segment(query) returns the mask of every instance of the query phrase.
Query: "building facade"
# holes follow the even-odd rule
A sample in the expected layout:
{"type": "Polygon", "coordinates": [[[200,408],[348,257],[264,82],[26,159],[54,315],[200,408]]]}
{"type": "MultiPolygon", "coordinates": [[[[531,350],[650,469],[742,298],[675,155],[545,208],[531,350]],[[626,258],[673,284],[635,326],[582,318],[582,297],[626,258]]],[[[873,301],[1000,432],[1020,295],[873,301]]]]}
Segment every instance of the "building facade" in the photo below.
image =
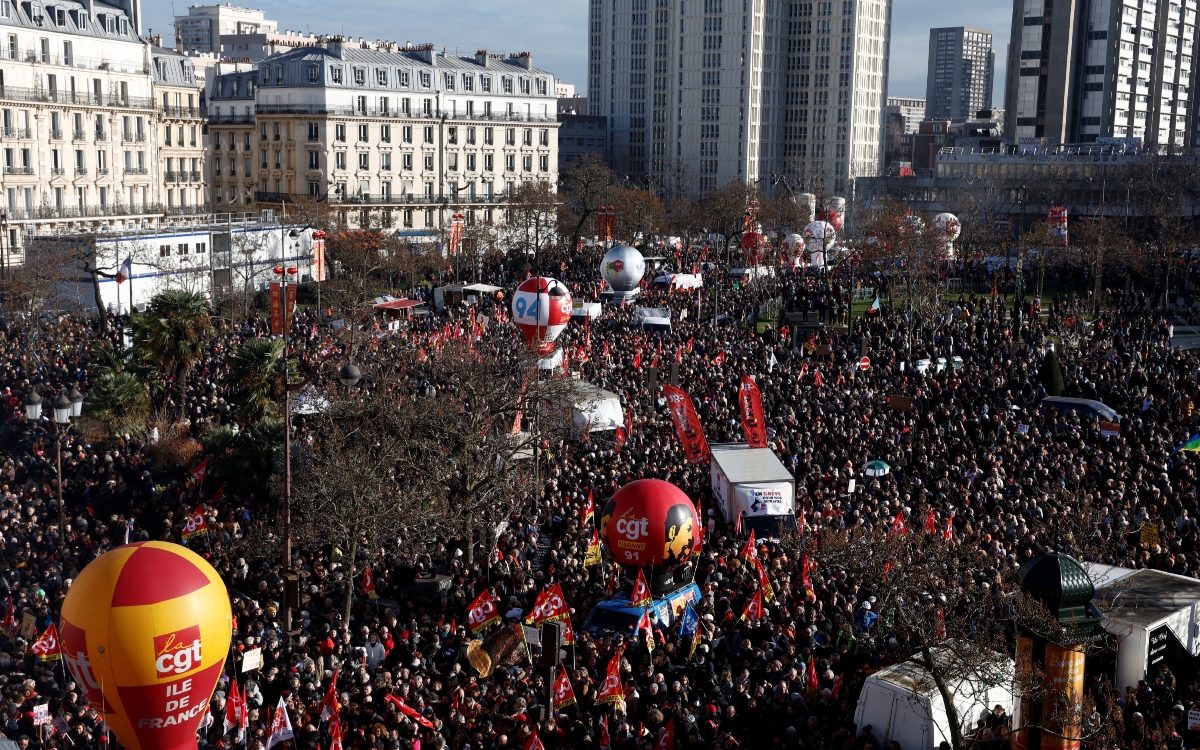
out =
{"type": "Polygon", "coordinates": [[[175,24],[182,52],[186,54],[221,52],[221,36],[260,35],[277,31],[277,22],[265,18],[264,11],[223,5],[199,6],[189,6],[187,15],[175,16],[175,24]]]}
{"type": "Polygon", "coordinates": [[[853,175],[876,173],[881,165],[885,134],[882,119],[887,86],[891,1],[885,0],[589,0],[589,113],[609,118],[609,158],[617,173],[659,184],[667,190],[696,196],[734,179],[756,184],[770,191],[772,174],[787,174],[790,184],[819,191],[847,189],[853,175]]]}
{"type": "Polygon", "coordinates": [[[916,133],[921,122],[925,120],[926,100],[922,98],[910,97],[888,97],[886,101],[886,121],[888,125],[896,124],[899,133],[916,133]]]}
{"type": "Polygon", "coordinates": [[[215,70],[209,90],[207,112],[209,148],[208,169],[208,184],[211,188],[211,200],[214,205],[230,211],[243,210],[253,204],[258,176],[256,168],[257,140],[255,129],[255,88],[258,77],[258,67],[220,64],[215,70]]]}
{"type": "Polygon", "coordinates": [[[207,210],[208,198],[205,164],[206,150],[204,139],[205,114],[201,102],[202,89],[192,60],[172,50],[153,44],[150,49],[154,97],[159,112],[158,129],[159,156],[155,163],[162,190],[161,199],[168,214],[178,211],[207,210]]]}
{"type": "Polygon", "coordinates": [[[1197,142],[1194,96],[1197,0],[1150,2],[1115,0],[1087,4],[1053,3],[1049,0],[1014,0],[1011,42],[1006,80],[1004,133],[1009,142],[1021,144],[1094,142],[1102,138],[1132,138],[1153,145],[1190,146],[1197,142]]]}
{"type": "Polygon", "coordinates": [[[948,120],[954,122],[962,122],[974,117],[979,110],[991,108],[995,57],[992,47],[992,31],[967,27],[930,28],[925,116],[928,120],[948,120]]]}
{"type": "Polygon", "coordinates": [[[573,110],[568,112],[559,112],[558,119],[560,124],[558,150],[559,170],[569,162],[585,154],[595,154],[604,159],[607,149],[607,119],[602,116],[576,114],[573,110]]]}
{"type": "MultiPolygon", "coordinates": [[[[0,188],[5,257],[20,263],[27,236],[68,231],[97,231],[152,226],[182,217],[167,217],[159,161],[161,111],[156,103],[156,58],[152,46],[138,36],[139,0],[62,4],[16,3],[0,0],[0,147],[4,159],[0,188]]],[[[162,78],[162,93],[191,90],[182,78],[162,78]]]]}
{"type": "Polygon", "coordinates": [[[255,203],[272,208],[302,199],[330,203],[340,223],[349,227],[381,224],[416,233],[438,231],[453,213],[464,213],[467,224],[501,220],[493,212],[520,184],[538,182],[556,185],[558,172],[555,82],[552,74],[534,67],[528,52],[503,58],[481,51],[472,57],[455,57],[436,52],[431,45],[403,48],[390,43],[359,43],[334,39],[319,47],[296,49],[260,62],[252,82],[242,72],[214,76],[209,112],[213,145],[212,189],[216,205],[224,210],[245,201],[245,155],[251,155],[255,203]],[[253,95],[253,122],[246,121],[250,91],[253,95]],[[248,123],[252,134],[248,152],[244,140],[248,123]],[[230,136],[239,148],[230,149],[230,136]]]}

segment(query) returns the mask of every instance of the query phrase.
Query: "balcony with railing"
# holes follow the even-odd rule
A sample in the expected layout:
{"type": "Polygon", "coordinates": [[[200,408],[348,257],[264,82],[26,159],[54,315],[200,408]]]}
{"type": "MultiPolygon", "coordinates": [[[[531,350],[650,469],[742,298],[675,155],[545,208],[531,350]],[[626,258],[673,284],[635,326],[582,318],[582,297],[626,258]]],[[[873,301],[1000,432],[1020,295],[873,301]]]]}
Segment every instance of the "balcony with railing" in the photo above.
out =
{"type": "Polygon", "coordinates": [[[254,115],[245,113],[238,114],[232,113],[224,113],[216,114],[210,113],[208,116],[208,121],[210,125],[217,124],[252,124],[256,121],[254,115]]]}
{"type": "Polygon", "coordinates": [[[75,169],[76,176],[86,176],[88,173],[88,168],[81,166],[77,166],[75,169]]]}
{"type": "Polygon", "coordinates": [[[33,175],[34,171],[32,167],[6,166],[4,169],[4,175],[33,175]]]}
{"type": "Polygon", "coordinates": [[[53,128],[49,131],[50,140],[63,140],[63,132],[61,129],[53,128]]]}
{"type": "Polygon", "coordinates": [[[462,196],[455,198],[448,196],[438,196],[428,197],[423,194],[360,195],[343,198],[335,195],[316,195],[255,191],[255,201],[265,203],[294,203],[298,201],[317,201],[335,205],[371,207],[376,206],[384,207],[413,205],[432,206],[438,205],[455,206],[477,206],[500,205],[507,202],[507,195],[479,196],[462,196]]]}
{"type": "Polygon", "coordinates": [[[116,61],[103,58],[86,57],[75,55],[55,54],[49,55],[42,59],[37,49],[29,48],[19,48],[14,51],[12,47],[5,47],[3,55],[6,59],[15,60],[22,60],[26,62],[38,62],[40,58],[42,64],[85,70],[102,70],[120,73],[137,74],[147,74],[151,71],[143,61],[116,61]]]}
{"type": "Polygon", "coordinates": [[[109,173],[109,169],[105,167],[100,167],[96,169],[97,176],[107,176],[109,173]]]}
{"type": "Polygon", "coordinates": [[[7,139],[27,139],[31,138],[31,130],[28,128],[17,128],[7,127],[0,130],[0,135],[7,139]]]}
{"type": "Polygon", "coordinates": [[[99,129],[95,131],[95,140],[98,142],[105,142],[108,140],[106,131],[99,129]]]}
{"type": "Polygon", "coordinates": [[[145,175],[149,173],[146,167],[124,167],[124,174],[129,175],[145,175]]]}
{"type": "Polygon", "coordinates": [[[197,107],[165,105],[160,107],[160,112],[163,117],[182,119],[200,119],[204,117],[204,111],[197,107]]]}
{"type": "Polygon", "coordinates": [[[189,171],[190,181],[197,182],[201,181],[202,177],[201,172],[197,171],[189,171]]]}
{"type": "Polygon", "coordinates": [[[7,212],[9,221],[30,220],[63,219],[141,215],[161,215],[165,213],[163,205],[158,203],[148,203],[146,204],[117,204],[86,206],[65,206],[61,207],[43,206],[31,209],[9,208],[7,212]]]}
{"type": "Polygon", "coordinates": [[[180,174],[173,171],[167,171],[164,178],[165,182],[172,183],[176,182],[179,175],[180,174]]]}
{"type": "Polygon", "coordinates": [[[155,109],[153,99],[149,97],[131,96],[106,96],[79,91],[73,92],[4,85],[0,85],[0,100],[68,104],[84,106],[103,106],[150,110],[155,109]]]}
{"type": "Polygon", "coordinates": [[[433,120],[438,119],[474,121],[553,123],[557,122],[557,115],[544,116],[532,114],[516,113],[509,114],[504,112],[487,114],[476,113],[468,116],[465,112],[452,112],[441,110],[433,110],[429,113],[411,111],[406,112],[372,106],[361,107],[318,104],[292,103],[294,104],[256,104],[257,115],[297,114],[303,115],[362,116],[401,119],[416,119],[433,120]]]}
{"type": "Polygon", "coordinates": [[[66,171],[64,168],[58,167],[53,167],[51,171],[53,176],[60,176],[65,175],[66,171]]]}
{"type": "Polygon", "coordinates": [[[82,130],[74,130],[72,141],[86,141],[86,132],[82,130]]]}

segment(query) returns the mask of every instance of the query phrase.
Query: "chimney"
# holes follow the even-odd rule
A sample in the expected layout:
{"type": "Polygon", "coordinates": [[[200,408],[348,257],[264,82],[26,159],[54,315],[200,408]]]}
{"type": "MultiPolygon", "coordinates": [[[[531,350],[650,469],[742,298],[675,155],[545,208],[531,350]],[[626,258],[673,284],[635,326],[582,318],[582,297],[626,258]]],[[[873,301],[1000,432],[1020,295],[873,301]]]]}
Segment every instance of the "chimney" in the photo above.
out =
{"type": "Polygon", "coordinates": [[[527,70],[532,70],[532,56],[530,52],[520,52],[510,55],[510,61],[527,70]]]}
{"type": "Polygon", "coordinates": [[[475,61],[478,65],[486,67],[488,55],[487,49],[477,50],[474,56],[475,61]]]}
{"type": "Polygon", "coordinates": [[[436,54],[432,43],[418,45],[411,50],[415,57],[430,65],[435,65],[436,54]]]}

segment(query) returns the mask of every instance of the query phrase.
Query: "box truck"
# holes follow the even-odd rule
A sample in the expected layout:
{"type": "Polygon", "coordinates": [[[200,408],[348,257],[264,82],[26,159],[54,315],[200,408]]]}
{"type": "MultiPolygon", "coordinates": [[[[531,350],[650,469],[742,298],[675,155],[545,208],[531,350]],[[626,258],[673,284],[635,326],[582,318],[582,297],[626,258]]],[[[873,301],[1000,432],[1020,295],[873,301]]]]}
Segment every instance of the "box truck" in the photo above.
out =
{"type": "Polygon", "coordinates": [[[782,463],[773,451],[767,448],[752,448],[744,444],[720,444],[711,446],[711,483],[713,495],[727,523],[737,525],[740,515],[743,535],[754,529],[757,538],[773,538],[779,536],[781,529],[795,528],[796,522],[794,511],[795,493],[795,478],[782,463]]]}

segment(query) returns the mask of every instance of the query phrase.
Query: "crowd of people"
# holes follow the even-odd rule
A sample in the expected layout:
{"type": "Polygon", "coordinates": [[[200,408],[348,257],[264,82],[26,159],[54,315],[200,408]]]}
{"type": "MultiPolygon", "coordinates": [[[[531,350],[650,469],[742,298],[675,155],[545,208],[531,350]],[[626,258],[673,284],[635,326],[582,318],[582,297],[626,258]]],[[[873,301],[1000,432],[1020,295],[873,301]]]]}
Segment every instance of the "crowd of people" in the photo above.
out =
{"type": "MultiPolygon", "coordinates": [[[[581,378],[619,395],[631,425],[620,446],[601,436],[554,446],[543,454],[539,487],[490,549],[490,537],[438,539],[419,555],[398,547],[370,558],[377,600],[339,574],[340,549],[296,550],[304,587],[288,633],[281,561],[257,558],[237,545],[248,526],[272,517],[270,498],[193,485],[157,466],[151,432],[96,438],[24,416],[23,397],[34,389],[47,399],[74,385],[87,394],[100,346],[121,347],[118,319],[106,338],[86,316],[0,322],[0,382],[7,411],[0,432],[0,603],[12,601],[0,652],[0,718],[5,736],[26,748],[101,749],[117,741],[61,664],[30,655],[30,641],[53,621],[74,577],[97,555],[131,540],[181,541],[185,519],[202,502],[213,528],[203,550],[228,586],[236,623],[232,655],[200,735],[202,744],[265,750],[275,706],[285,705],[300,749],[331,746],[322,704],[330,690],[338,696],[345,745],[381,750],[529,748],[534,734],[545,748],[725,748],[771,746],[812,750],[907,749],[881,727],[855,726],[854,709],[867,676],[901,658],[907,636],[869,613],[873,586],[830,566],[808,571],[786,540],[761,540],[756,552],[776,592],[758,620],[740,617],[757,587],[743,550],[746,535],[714,508],[708,466],[686,462],[660,386],[677,357],[679,386],[691,396],[710,444],[743,441],[736,391],[741,376],[753,376],[761,391],[770,447],[795,476],[800,534],[893,528],[900,516],[919,528],[930,509],[939,530],[949,524],[959,553],[985,555],[976,584],[985,586],[1050,548],[1086,555],[1085,541],[1062,532],[1085,507],[1089,534],[1107,540],[1105,563],[1200,576],[1200,516],[1192,457],[1172,451],[1196,432],[1200,357],[1174,347],[1150,306],[1114,301],[1086,324],[1071,299],[1031,300],[972,294],[945,301],[936,315],[919,318],[902,307],[846,316],[841,280],[787,271],[770,286],[708,278],[705,295],[646,290],[633,305],[607,307],[597,320],[572,324],[557,342],[581,378]],[[591,530],[578,521],[590,496],[598,509],[625,483],[650,476],[685,490],[701,510],[705,541],[696,569],[699,644],[661,628],[653,651],[634,633],[592,638],[578,626],[607,594],[614,566],[584,566],[591,530]],[[577,637],[566,664],[577,703],[553,706],[537,647],[528,661],[481,676],[471,664],[467,606],[487,590],[509,623],[521,620],[551,584],[562,586],[577,637]],[[1066,395],[1099,399],[1122,415],[1119,434],[1105,436],[1098,421],[1044,409],[1046,352],[1055,348],[1066,395]],[[427,597],[412,597],[402,572],[414,567],[448,577],[445,589],[427,597]],[[246,737],[223,725],[226,700],[233,689],[244,690],[250,710],[246,737]],[[634,306],[669,307],[672,330],[648,333],[632,324],[634,306]],[[596,699],[614,654],[619,659],[624,701],[601,704],[596,699]],[[824,308],[831,312],[822,328],[783,315],[824,308]],[[33,706],[48,702],[52,724],[34,726],[33,706]],[[1133,531],[1157,523],[1158,542],[1144,545],[1133,531]],[[243,672],[242,658],[261,647],[263,667],[243,672]],[[867,477],[861,468],[869,461],[885,461],[891,472],[867,477]],[[346,585],[354,587],[350,621],[341,610],[346,585]],[[888,408],[896,395],[912,399],[911,411],[888,408]],[[400,698],[417,716],[405,715],[387,695],[400,698]],[[658,386],[651,391],[648,369],[658,364],[658,386]],[[60,478],[66,525],[58,527],[60,478]],[[62,477],[56,474],[56,449],[61,439],[62,477]]],[[[1200,705],[1197,676],[1167,673],[1133,686],[1090,687],[1098,712],[1121,714],[1120,747],[1200,746],[1185,717],[1200,705]]],[[[155,394],[156,407],[182,415],[193,435],[232,420],[235,410],[221,384],[227,355],[242,340],[267,334],[265,319],[220,322],[183,384],[155,394]]],[[[403,321],[399,329],[371,334],[357,358],[364,372],[424,335],[486,315],[486,337],[520,347],[519,332],[498,313],[506,299],[484,299],[403,321]]],[[[968,717],[970,741],[980,748],[1005,744],[1008,716],[968,717]]],[[[298,316],[294,331],[317,351],[329,335],[315,311],[298,316]]],[[[561,273],[579,298],[595,296],[594,262],[561,273]]],[[[497,278],[510,291],[520,278],[497,278]]]]}

